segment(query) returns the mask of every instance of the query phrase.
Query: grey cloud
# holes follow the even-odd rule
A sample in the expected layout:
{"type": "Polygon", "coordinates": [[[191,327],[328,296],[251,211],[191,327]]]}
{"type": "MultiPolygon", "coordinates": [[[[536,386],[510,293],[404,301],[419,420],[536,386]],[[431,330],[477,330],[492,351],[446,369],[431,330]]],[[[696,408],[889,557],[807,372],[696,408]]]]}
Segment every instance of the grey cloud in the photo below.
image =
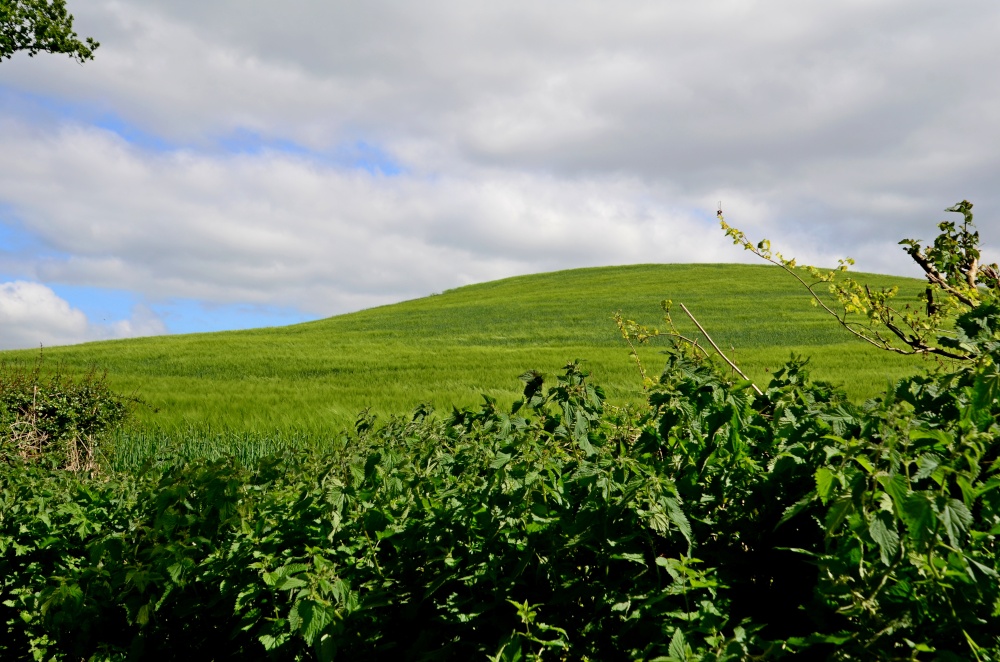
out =
{"type": "Polygon", "coordinates": [[[383,176],[331,167],[275,153],[232,156],[151,154],[127,145],[108,132],[69,128],[41,143],[10,122],[0,128],[11,161],[0,163],[0,194],[23,219],[23,226],[57,256],[36,264],[36,274],[47,281],[106,286],[127,283],[152,298],[179,296],[221,303],[293,304],[317,313],[343,312],[338,303],[366,296],[372,304],[403,297],[418,296],[454,285],[540,270],[639,261],[724,260],[730,255],[720,234],[706,242],[701,222],[689,211],[671,206],[642,182],[613,177],[569,181],[498,171],[472,171],[464,177],[383,176]],[[33,162],[33,173],[22,175],[15,163],[33,162]]]}

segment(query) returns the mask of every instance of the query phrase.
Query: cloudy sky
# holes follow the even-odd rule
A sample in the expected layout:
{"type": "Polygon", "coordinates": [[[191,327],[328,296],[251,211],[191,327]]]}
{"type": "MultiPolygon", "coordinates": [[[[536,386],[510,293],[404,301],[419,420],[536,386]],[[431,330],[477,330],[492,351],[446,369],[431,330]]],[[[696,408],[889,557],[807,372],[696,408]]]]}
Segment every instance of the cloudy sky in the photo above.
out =
{"type": "Polygon", "coordinates": [[[904,237],[933,238],[943,208],[965,198],[975,202],[979,227],[993,261],[1000,246],[1000,4],[983,0],[714,1],[462,0],[391,1],[70,0],[77,33],[100,40],[95,60],[82,65],[65,56],[20,54],[0,63],[0,348],[63,344],[92,339],[286,324],[426,295],[456,286],[514,275],[576,267],[636,263],[747,261],[748,256],[724,239],[714,218],[721,199],[729,222],[803,260],[827,266],[850,254],[862,270],[917,275],[895,242],[904,237]]]}

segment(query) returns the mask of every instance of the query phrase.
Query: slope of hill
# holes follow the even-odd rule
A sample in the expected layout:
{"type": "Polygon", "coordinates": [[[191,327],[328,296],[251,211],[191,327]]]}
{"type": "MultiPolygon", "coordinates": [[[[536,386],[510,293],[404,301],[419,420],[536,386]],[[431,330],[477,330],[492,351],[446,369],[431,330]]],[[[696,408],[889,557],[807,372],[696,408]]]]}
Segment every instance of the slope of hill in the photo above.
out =
{"type": "MultiPolygon", "coordinates": [[[[316,431],[348,424],[366,406],[379,413],[403,413],[423,402],[439,407],[477,403],[483,393],[509,403],[521,390],[517,376],[530,368],[553,374],[569,360],[582,359],[614,402],[641,400],[641,381],[611,317],[615,310],[642,323],[657,324],[661,298],[685,303],[717,341],[755,381],[761,382],[793,352],[811,356],[814,376],[843,384],[855,399],[881,392],[887,380],[916,370],[916,359],[896,356],[862,345],[810,304],[802,288],[778,268],[753,265],[644,265],[580,269],[519,277],[463,287],[428,297],[287,327],[123,340],[44,349],[46,365],[76,372],[93,365],[106,370],[115,389],[136,393],[159,411],[140,410],[140,425],[157,427],[192,426],[254,431],[300,429],[316,431]]],[[[862,278],[874,285],[899,285],[902,298],[911,299],[924,286],[918,280],[870,275],[862,278]]],[[[662,359],[656,346],[642,349],[643,362],[654,376],[662,359]]],[[[37,353],[24,351],[0,353],[2,360],[34,360],[37,353]]],[[[694,326],[678,312],[674,319],[685,334],[698,335],[694,326]]]]}

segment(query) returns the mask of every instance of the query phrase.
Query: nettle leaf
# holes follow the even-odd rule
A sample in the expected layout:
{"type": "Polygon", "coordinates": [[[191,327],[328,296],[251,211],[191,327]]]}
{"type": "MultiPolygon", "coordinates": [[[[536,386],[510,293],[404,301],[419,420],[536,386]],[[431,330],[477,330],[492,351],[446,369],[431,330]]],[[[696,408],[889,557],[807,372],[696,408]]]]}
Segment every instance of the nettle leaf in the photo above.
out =
{"type": "Polygon", "coordinates": [[[311,600],[302,600],[294,605],[290,614],[289,622],[293,629],[297,629],[309,645],[315,644],[322,633],[335,619],[336,613],[334,609],[311,600]]]}
{"type": "Polygon", "coordinates": [[[917,471],[914,478],[920,480],[930,477],[941,463],[941,458],[935,454],[931,453],[927,453],[920,456],[917,460],[917,471]]]}
{"type": "Polygon", "coordinates": [[[1000,574],[995,570],[970,558],[966,559],[984,574],[991,578],[995,580],[1000,580],[1000,574]]]}
{"type": "Polygon", "coordinates": [[[264,647],[266,651],[272,651],[277,649],[286,643],[289,637],[284,633],[276,635],[267,633],[269,634],[261,634],[258,639],[264,647]]]}
{"type": "Polygon", "coordinates": [[[868,458],[864,456],[859,455],[852,458],[869,474],[875,474],[875,467],[868,458]]]}
{"type": "Polygon", "coordinates": [[[890,513],[880,510],[874,514],[870,522],[868,531],[874,542],[878,545],[882,562],[888,566],[900,550],[900,539],[895,530],[895,523],[890,513]]]}
{"type": "Polygon", "coordinates": [[[964,503],[955,499],[949,499],[941,509],[940,516],[941,521],[944,526],[950,542],[953,547],[960,547],[960,543],[962,536],[970,527],[973,521],[972,515],[964,503]]]}
{"type": "Polygon", "coordinates": [[[691,649],[687,644],[683,633],[680,628],[676,628],[674,634],[671,639],[668,650],[669,657],[673,660],[683,661],[688,659],[691,649]]]}
{"type": "Polygon", "coordinates": [[[781,518],[775,528],[779,527],[797,515],[809,506],[817,496],[817,492],[815,490],[808,493],[798,501],[785,509],[781,518]]]}
{"type": "Polygon", "coordinates": [[[977,488],[975,493],[975,497],[978,498],[992,490],[1000,486],[1000,478],[993,478],[988,481],[984,483],[977,488]]]}
{"type": "Polygon", "coordinates": [[[670,519],[682,534],[688,542],[690,547],[692,543],[692,531],[690,523],[676,499],[669,497],[664,497],[660,501],[665,508],[670,519]]]}
{"type": "Polygon", "coordinates": [[[825,507],[830,497],[832,491],[834,478],[834,472],[826,467],[820,467],[815,471],[816,492],[825,507]]]}
{"type": "Polygon", "coordinates": [[[490,469],[498,469],[506,465],[512,459],[512,455],[504,452],[499,452],[494,460],[490,464],[490,469]]]}
{"type": "Polygon", "coordinates": [[[835,532],[854,511],[854,503],[849,496],[835,500],[830,507],[825,520],[826,534],[828,537],[834,535],[835,532]]]}
{"type": "Polygon", "coordinates": [[[926,542],[933,534],[937,518],[934,509],[932,497],[927,492],[916,492],[907,496],[902,505],[901,511],[902,517],[910,534],[910,537],[919,542],[926,542]]]}
{"type": "Polygon", "coordinates": [[[309,565],[300,563],[296,564],[290,564],[282,567],[273,572],[264,572],[263,577],[264,583],[278,590],[289,590],[306,586],[307,582],[297,577],[293,577],[292,575],[309,570],[309,565]]]}
{"type": "Polygon", "coordinates": [[[944,451],[954,444],[954,436],[945,431],[936,429],[916,429],[910,431],[909,436],[911,441],[918,442],[918,445],[925,446],[929,445],[936,450],[944,451]]]}
{"type": "Polygon", "coordinates": [[[891,499],[897,513],[901,512],[902,507],[906,500],[910,490],[908,482],[905,476],[897,473],[890,476],[884,475],[879,477],[878,481],[882,486],[891,499]]]}

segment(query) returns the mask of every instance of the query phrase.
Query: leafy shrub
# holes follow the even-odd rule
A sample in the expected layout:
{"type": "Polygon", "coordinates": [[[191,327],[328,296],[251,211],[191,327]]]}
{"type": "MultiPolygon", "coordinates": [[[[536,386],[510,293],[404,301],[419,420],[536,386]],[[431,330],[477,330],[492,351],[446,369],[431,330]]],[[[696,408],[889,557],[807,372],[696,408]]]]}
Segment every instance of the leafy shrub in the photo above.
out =
{"type": "Polygon", "coordinates": [[[538,374],[525,374],[525,398],[504,412],[491,403],[438,420],[423,411],[379,425],[364,418],[333,454],[276,458],[247,469],[225,460],[166,464],[96,482],[63,472],[27,467],[0,475],[0,574],[7,635],[0,652],[70,658],[125,655],[355,659],[488,657],[495,659],[774,659],[795,654],[834,659],[893,659],[931,653],[942,659],[996,659],[1000,644],[998,565],[994,539],[1000,511],[996,417],[999,379],[991,363],[904,380],[882,399],[855,406],[829,385],[809,381],[804,360],[791,360],[759,395],[712,364],[675,350],[644,412],[611,410],[575,364],[547,391],[538,374]]]}
{"type": "Polygon", "coordinates": [[[0,364],[0,461],[46,462],[70,469],[96,469],[97,452],[96,443],[101,434],[122,424],[129,417],[130,407],[137,399],[123,397],[113,392],[106,383],[106,375],[93,370],[78,378],[55,372],[46,375],[42,371],[41,356],[31,370],[22,365],[0,364]]]}

